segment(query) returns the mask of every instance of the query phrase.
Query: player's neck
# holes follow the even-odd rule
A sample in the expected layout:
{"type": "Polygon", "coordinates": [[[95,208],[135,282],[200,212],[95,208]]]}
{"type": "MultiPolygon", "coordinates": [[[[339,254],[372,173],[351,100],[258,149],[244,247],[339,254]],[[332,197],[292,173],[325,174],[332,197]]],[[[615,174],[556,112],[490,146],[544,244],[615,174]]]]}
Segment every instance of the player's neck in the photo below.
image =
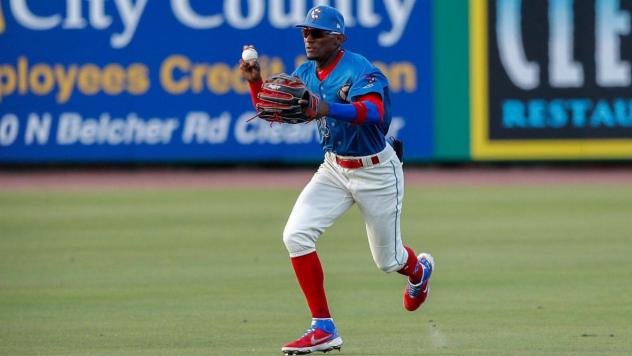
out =
{"type": "Polygon", "coordinates": [[[318,70],[322,70],[326,68],[333,63],[336,59],[338,55],[342,50],[343,49],[339,48],[338,49],[332,52],[328,57],[321,60],[316,60],[317,68],[318,70]]]}
{"type": "Polygon", "coordinates": [[[344,51],[343,50],[339,50],[334,57],[325,64],[325,67],[320,67],[316,68],[316,72],[317,78],[321,81],[325,80],[328,76],[334,69],[337,65],[344,53],[344,51]]]}

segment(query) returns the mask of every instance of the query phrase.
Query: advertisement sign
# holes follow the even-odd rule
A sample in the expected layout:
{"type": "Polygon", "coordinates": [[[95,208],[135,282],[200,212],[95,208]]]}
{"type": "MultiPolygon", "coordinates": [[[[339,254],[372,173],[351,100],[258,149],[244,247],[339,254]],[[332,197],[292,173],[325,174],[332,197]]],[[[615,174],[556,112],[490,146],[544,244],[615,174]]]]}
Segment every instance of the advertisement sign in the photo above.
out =
{"type": "Polygon", "coordinates": [[[57,162],[211,162],[319,161],[322,157],[316,125],[271,125],[261,120],[250,120],[254,114],[247,85],[240,77],[238,62],[243,44],[254,44],[258,50],[264,76],[279,72],[290,73],[305,60],[302,36],[294,24],[302,22],[309,8],[322,4],[336,6],[345,16],[348,27],[345,48],[365,56],[383,70],[390,80],[393,106],[392,134],[405,141],[407,158],[424,159],[432,155],[432,113],[430,45],[430,0],[381,0],[351,1],[223,0],[219,1],[185,0],[158,1],[138,0],[89,1],[81,0],[50,1],[0,0],[0,163],[57,162]]]}
{"type": "Polygon", "coordinates": [[[545,1],[497,0],[483,1],[471,0],[471,49],[472,151],[474,159],[534,158],[632,158],[632,0],[592,0],[588,1],[556,0],[545,1]]]}

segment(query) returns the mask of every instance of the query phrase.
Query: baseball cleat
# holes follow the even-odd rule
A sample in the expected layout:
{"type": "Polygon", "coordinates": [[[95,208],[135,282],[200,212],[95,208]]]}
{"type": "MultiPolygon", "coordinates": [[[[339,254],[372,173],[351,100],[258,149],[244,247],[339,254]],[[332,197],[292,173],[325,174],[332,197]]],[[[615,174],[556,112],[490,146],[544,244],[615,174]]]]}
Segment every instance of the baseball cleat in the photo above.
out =
{"type": "Polygon", "coordinates": [[[302,355],[314,352],[321,352],[325,353],[335,349],[340,350],[343,343],[342,339],[338,334],[332,319],[314,319],[311,326],[302,337],[283,346],[281,350],[285,355],[302,355]]]}
{"type": "Polygon", "coordinates": [[[424,253],[418,254],[418,266],[424,269],[421,281],[417,284],[412,284],[408,279],[404,292],[403,304],[405,309],[409,311],[413,311],[419,308],[425,301],[430,291],[429,282],[430,277],[435,268],[434,259],[430,254],[424,253]]]}

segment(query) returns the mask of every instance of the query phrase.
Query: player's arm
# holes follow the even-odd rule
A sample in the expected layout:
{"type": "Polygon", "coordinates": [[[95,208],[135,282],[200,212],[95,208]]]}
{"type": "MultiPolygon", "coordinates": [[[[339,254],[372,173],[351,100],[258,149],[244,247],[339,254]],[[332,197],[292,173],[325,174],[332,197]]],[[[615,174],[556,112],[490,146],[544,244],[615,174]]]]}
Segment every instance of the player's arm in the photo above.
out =
{"type": "Polygon", "coordinates": [[[250,90],[250,94],[252,103],[255,108],[258,101],[257,95],[261,90],[263,83],[258,62],[254,62],[254,64],[241,60],[240,64],[240,68],[242,72],[242,76],[247,82],[250,90]]]}
{"type": "Polygon", "coordinates": [[[354,101],[350,103],[327,103],[327,111],[326,115],[337,120],[348,122],[358,125],[363,125],[382,124],[384,113],[384,108],[381,96],[377,93],[372,92],[354,98],[354,101]]]}
{"type": "Polygon", "coordinates": [[[252,100],[253,107],[257,108],[256,107],[258,100],[258,94],[261,90],[263,83],[263,82],[260,78],[260,80],[252,82],[248,81],[248,85],[250,90],[251,102],[252,100]]]}
{"type": "MultiPolygon", "coordinates": [[[[356,97],[352,103],[337,103],[327,102],[323,100],[318,100],[317,107],[317,116],[327,116],[337,120],[343,121],[359,125],[364,125],[381,124],[383,120],[384,110],[381,96],[376,93],[372,92],[356,97]]],[[[301,104],[305,105],[309,102],[305,100],[299,100],[301,104]]]]}
{"type": "MultiPolygon", "coordinates": [[[[263,82],[261,74],[261,69],[259,64],[257,60],[247,61],[240,59],[240,63],[239,68],[241,72],[242,78],[247,81],[250,89],[250,93],[252,102],[255,107],[257,103],[257,95],[260,91],[262,87],[263,82]]],[[[244,46],[244,50],[250,46],[244,46]]]]}
{"type": "Polygon", "coordinates": [[[382,93],[384,89],[389,84],[386,78],[377,68],[372,68],[367,74],[363,75],[356,81],[343,86],[338,93],[338,96],[342,102],[327,103],[327,116],[342,121],[348,122],[359,125],[373,125],[382,123],[384,116],[384,105],[382,93]]]}

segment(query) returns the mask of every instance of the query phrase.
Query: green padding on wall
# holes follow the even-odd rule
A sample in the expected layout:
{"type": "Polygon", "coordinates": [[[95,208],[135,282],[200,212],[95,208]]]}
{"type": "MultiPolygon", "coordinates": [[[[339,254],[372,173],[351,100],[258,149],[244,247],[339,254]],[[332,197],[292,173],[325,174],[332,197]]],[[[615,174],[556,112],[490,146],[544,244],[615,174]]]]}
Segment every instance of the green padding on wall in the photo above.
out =
{"type": "Polygon", "coordinates": [[[433,0],[433,53],[434,77],[435,143],[434,152],[435,160],[442,161],[457,161],[470,160],[469,79],[469,2],[465,0],[433,0]]]}

